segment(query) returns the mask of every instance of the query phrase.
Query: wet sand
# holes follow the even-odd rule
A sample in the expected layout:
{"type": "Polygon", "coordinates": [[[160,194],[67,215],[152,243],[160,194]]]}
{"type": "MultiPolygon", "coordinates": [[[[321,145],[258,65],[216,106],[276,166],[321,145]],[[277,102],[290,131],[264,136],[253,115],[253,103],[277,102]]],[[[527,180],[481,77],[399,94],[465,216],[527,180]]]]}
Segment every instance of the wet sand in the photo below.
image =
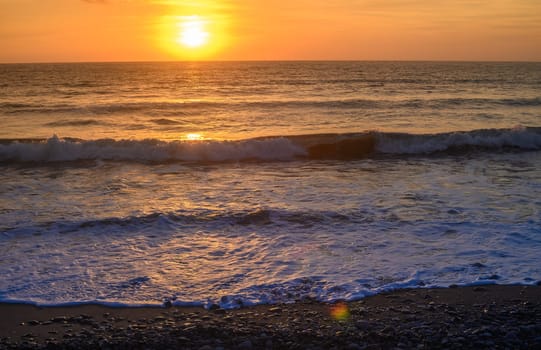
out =
{"type": "Polygon", "coordinates": [[[541,286],[492,286],[486,286],[433,289],[407,289],[382,294],[343,304],[327,304],[307,300],[293,304],[267,305],[231,310],[176,307],[164,308],[114,308],[96,305],[87,305],[68,307],[38,307],[22,304],[0,304],[0,348],[135,349],[161,349],[168,348],[209,350],[218,349],[413,349],[541,349],[541,286]]]}

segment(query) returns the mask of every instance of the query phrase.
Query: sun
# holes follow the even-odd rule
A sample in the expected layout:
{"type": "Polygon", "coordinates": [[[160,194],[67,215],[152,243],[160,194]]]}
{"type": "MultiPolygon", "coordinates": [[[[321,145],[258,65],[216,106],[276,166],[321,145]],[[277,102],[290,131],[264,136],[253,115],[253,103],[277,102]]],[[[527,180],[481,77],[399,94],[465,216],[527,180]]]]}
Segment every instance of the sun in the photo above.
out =
{"type": "Polygon", "coordinates": [[[168,55],[173,60],[181,60],[196,61],[214,58],[223,50],[230,45],[231,39],[229,32],[230,21],[227,16],[210,13],[193,13],[190,15],[167,15],[160,17],[155,28],[155,36],[156,47],[168,55]]]}
{"type": "Polygon", "coordinates": [[[182,45],[189,48],[198,48],[203,46],[208,43],[210,35],[205,29],[206,25],[206,21],[198,16],[194,15],[181,18],[178,23],[179,31],[177,42],[182,45]]]}

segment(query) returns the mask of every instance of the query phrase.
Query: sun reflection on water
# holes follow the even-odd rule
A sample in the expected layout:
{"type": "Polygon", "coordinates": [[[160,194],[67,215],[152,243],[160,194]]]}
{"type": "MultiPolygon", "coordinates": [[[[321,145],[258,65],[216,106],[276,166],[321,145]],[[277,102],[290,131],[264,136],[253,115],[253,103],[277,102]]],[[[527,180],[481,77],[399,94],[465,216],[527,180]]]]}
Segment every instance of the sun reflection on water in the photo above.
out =
{"type": "Polygon", "coordinates": [[[189,133],[184,136],[184,139],[191,141],[195,141],[202,140],[204,139],[203,135],[198,133],[189,133]]]}

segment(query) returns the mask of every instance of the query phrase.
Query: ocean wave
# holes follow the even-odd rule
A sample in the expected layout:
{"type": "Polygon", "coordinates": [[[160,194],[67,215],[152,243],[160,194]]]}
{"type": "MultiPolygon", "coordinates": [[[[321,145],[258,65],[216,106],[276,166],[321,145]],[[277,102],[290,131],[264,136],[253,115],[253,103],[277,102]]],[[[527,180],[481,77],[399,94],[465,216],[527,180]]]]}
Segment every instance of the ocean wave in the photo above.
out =
{"type": "Polygon", "coordinates": [[[177,121],[165,118],[158,118],[154,119],[151,119],[150,122],[151,122],[158,125],[165,125],[163,126],[170,125],[180,125],[181,123],[177,121]]]}
{"type": "Polygon", "coordinates": [[[130,161],[156,163],[176,161],[187,162],[269,161],[284,161],[314,159],[354,160],[373,156],[402,155],[457,154],[475,151],[498,152],[510,150],[516,151],[541,150],[541,128],[530,128],[518,127],[511,129],[492,129],[434,134],[420,134],[372,132],[339,134],[314,134],[310,135],[262,137],[233,141],[205,140],[190,141],[188,140],[164,141],[154,139],[136,140],[115,140],[111,139],[89,140],[81,140],[73,138],[60,138],[56,135],[48,139],[0,140],[0,162],[8,163],[27,162],[41,163],[97,160],[114,161],[130,161]]]}
{"type": "Polygon", "coordinates": [[[78,126],[99,125],[103,125],[104,123],[94,119],[84,119],[80,120],[74,119],[69,119],[67,120],[61,120],[53,122],[47,123],[44,125],[48,126],[61,127],[78,126]]]}
{"type": "Polygon", "coordinates": [[[286,138],[280,138],[253,139],[238,141],[177,141],[167,142],[154,139],[138,140],[120,140],[106,139],[87,141],[81,141],[62,139],[56,136],[37,142],[20,142],[16,141],[10,143],[0,142],[0,162],[63,162],[89,160],[131,161],[150,162],[184,161],[189,162],[216,162],[250,160],[286,160],[305,155],[305,149],[286,138]]]}
{"type": "MultiPolygon", "coordinates": [[[[330,108],[339,109],[368,108],[373,109],[391,107],[398,103],[392,101],[365,99],[335,99],[331,100],[279,100],[257,101],[234,101],[228,100],[216,101],[198,100],[176,101],[154,101],[114,103],[81,104],[75,103],[69,104],[65,103],[44,105],[39,103],[34,104],[16,103],[0,103],[0,111],[9,114],[59,114],[72,113],[101,115],[108,114],[119,114],[141,112],[151,113],[156,111],[180,114],[195,111],[216,109],[220,110],[243,107],[264,109],[277,108],[330,108]]],[[[397,104],[402,106],[401,102],[397,104]]]]}
{"type": "Polygon", "coordinates": [[[0,103],[0,112],[17,115],[18,114],[61,114],[74,113],[86,115],[122,114],[149,111],[174,111],[181,113],[186,110],[199,109],[207,109],[215,107],[224,107],[228,104],[218,104],[214,102],[206,101],[192,101],[170,102],[155,101],[153,102],[135,102],[113,103],[96,103],[92,104],[70,103],[52,104],[30,103],[0,103]]]}
{"type": "Polygon", "coordinates": [[[38,232],[42,233],[47,232],[66,233],[90,230],[97,232],[110,232],[111,228],[130,231],[141,229],[150,226],[167,228],[168,233],[171,227],[180,226],[184,227],[197,226],[221,227],[228,226],[251,227],[286,224],[295,226],[310,227],[315,225],[366,222],[372,220],[364,214],[357,212],[348,212],[342,213],[331,211],[293,211],[282,209],[270,209],[260,208],[260,209],[241,211],[223,211],[203,210],[168,212],[156,212],[144,215],[121,217],[110,217],[88,220],[63,220],[27,226],[23,225],[15,228],[7,228],[4,234],[13,235],[38,232]]]}
{"type": "Polygon", "coordinates": [[[420,135],[401,133],[387,133],[379,134],[376,148],[377,152],[387,154],[409,155],[418,154],[422,155],[439,153],[452,154],[457,154],[475,151],[492,151],[497,152],[505,150],[523,150],[528,151],[541,149],[541,128],[531,128],[517,127],[510,129],[487,129],[464,132],[454,132],[435,134],[420,135]]]}
{"type": "Polygon", "coordinates": [[[82,104],[77,102],[52,104],[8,102],[0,103],[0,111],[7,114],[54,114],[73,113],[102,115],[107,114],[119,114],[141,112],[153,112],[157,111],[164,112],[186,113],[193,111],[217,109],[221,110],[242,107],[252,109],[290,108],[335,109],[341,110],[360,109],[416,108],[423,107],[441,109],[464,107],[483,108],[493,106],[499,107],[503,106],[516,107],[536,107],[541,106],[541,97],[531,98],[434,98],[420,99],[416,98],[403,100],[359,98],[345,98],[322,100],[305,99],[250,101],[221,100],[217,101],[207,100],[161,101],[141,101],[117,103],[100,103],[82,104]]]}

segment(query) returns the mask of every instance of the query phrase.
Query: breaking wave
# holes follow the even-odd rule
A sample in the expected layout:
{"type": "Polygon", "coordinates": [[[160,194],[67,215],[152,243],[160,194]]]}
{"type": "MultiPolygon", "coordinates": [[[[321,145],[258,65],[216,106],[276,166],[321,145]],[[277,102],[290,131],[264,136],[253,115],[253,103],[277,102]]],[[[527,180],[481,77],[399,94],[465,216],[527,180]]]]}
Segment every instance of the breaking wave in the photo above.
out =
{"type": "Polygon", "coordinates": [[[151,226],[155,228],[161,226],[179,225],[184,226],[188,225],[233,226],[263,226],[283,223],[307,227],[322,224],[331,224],[351,222],[355,223],[372,221],[365,213],[355,211],[342,213],[331,211],[295,211],[280,209],[270,209],[260,208],[255,210],[225,211],[212,210],[186,211],[182,210],[167,213],[157,212],[137,216],[119,217],[111,217],[88,220],[64,220],[42,223],[41,225],[6,229],[5,233],[20,233],[25,231],[32,232],[32,227],[43,232],[43,228],[62,233],[75,232],[86,229],[92,229],[98,232],[102,229],[114,227],[132,230],[146,226],[151,226]]]}
{"type": "Polygon", "coordinates": [[[519,127],[511,129],[492,129],[431,134],[386,133],[373,131],[360,133],[334,134],[314,134],[310,135],[262,137],[233,141],[205,140],[191,141],[184,140],[166,141],[153,139],[139,140],[116,140],[110,139],[84,140],[54,136],[48,139],[8,139],[0,140],[0,162],[35,162],[39,163],[80,161],[91,160],[148,162],[155,163],[176,161],[187,162],[269,161],[283,161],[303,159],[327,159],[352,160],[375,156],[458,154],[476,151],[494,152],[509,151],[529,151],[541,149],[541,128],[532,128],[519,127]]]}

